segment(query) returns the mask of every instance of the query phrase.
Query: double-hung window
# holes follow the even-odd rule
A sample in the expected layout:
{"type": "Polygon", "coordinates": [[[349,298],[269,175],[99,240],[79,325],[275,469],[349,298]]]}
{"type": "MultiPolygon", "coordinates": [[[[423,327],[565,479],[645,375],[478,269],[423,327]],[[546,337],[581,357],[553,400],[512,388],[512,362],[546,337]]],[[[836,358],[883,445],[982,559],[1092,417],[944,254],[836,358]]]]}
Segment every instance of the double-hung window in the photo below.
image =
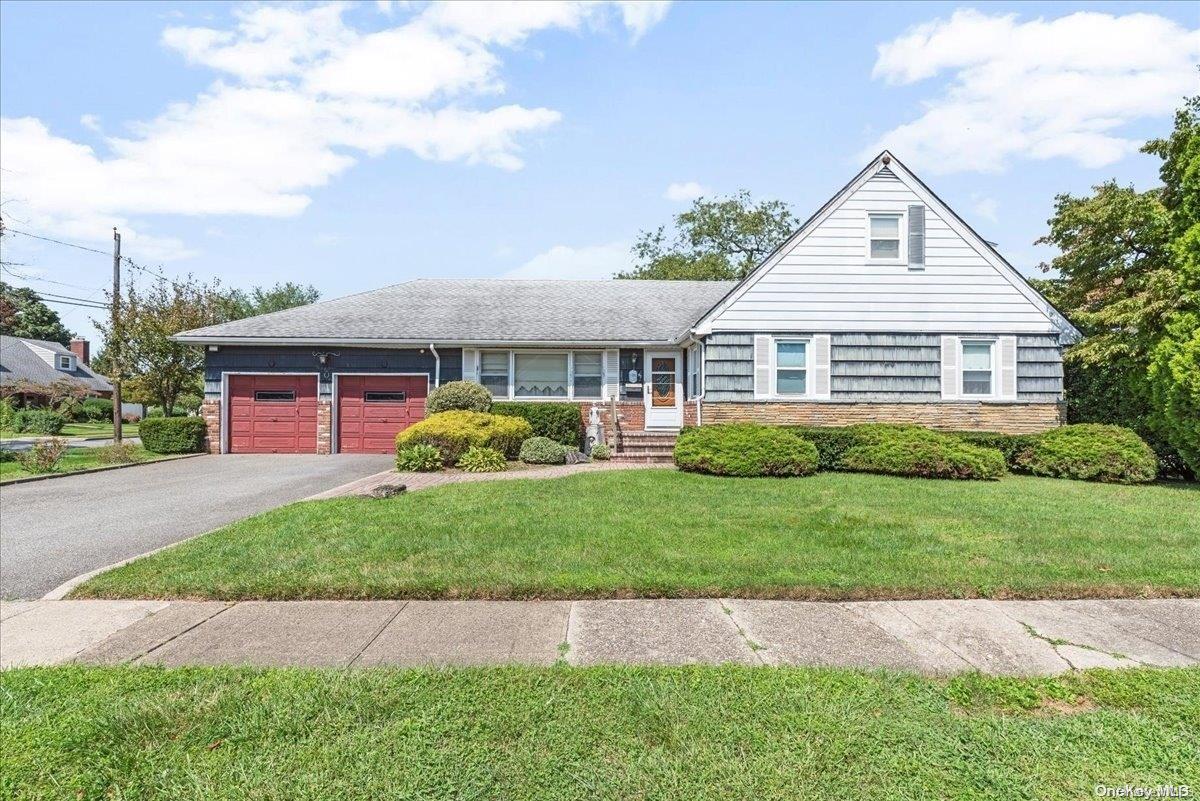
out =
{"type": "Polygon", "coordinates": [[[64,371],[70,371],[72,368],[72,356],[59,355],[57,359],[58,363],[58,369],[64,371]]]}
{"type": "Polygon", "coordinates": [[[964,340],[962,344],[962,395],[993,395],[994,341],[964,340]]]}
{"type": "Polygon", "coordinates": [[[599,399],[602,394],[602,353],[597,351],[586,351],[573,353],[573,397],[587,399],[599,399]]]}
{"type": "Polygon", "coordinates": [[[808,341],[780,340],[775,342],[775,394],[785,396],[804,395],[808,393],[808,341]]]}
{"type": "Polygon", "coordinates": [[[568,353],[525,353],[517,352],[514,356],[514,396],[520,398],[568,398],[568,353]]]}
{"type": "Polygon", "coordinates": [[[902,257],[901,242],[901,231],[902,213],[869,213],[868,218],[868,256],[870,260],[887,261],[900,261],[902,257]]]}
{"type": "Polygon", "coordinates": [[[483,386],[489,390],[494,397],[505,398],[509,397],[509,351],[483,351],[480,355],[480,380],[483,386]]]}

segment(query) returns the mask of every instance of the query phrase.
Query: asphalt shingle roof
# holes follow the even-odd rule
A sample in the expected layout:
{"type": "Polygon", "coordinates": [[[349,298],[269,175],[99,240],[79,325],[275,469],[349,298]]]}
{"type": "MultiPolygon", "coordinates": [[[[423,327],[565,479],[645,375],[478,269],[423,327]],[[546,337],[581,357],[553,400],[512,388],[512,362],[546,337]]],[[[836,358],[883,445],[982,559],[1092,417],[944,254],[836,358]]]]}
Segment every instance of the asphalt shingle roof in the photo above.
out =
{"type": "Polygon", "coordinates": [[[23,380],[34,384],[47,385],[64,378],[71,378],[82,382],[92,389],[98,391],[111,391],[112,387],[106,378],[97,374],[85,365],[77,364],[77,370],[68,372],[55,369],[30,348],[30,344],[51,350],[56,354],[71,355],[70,350],[55,342],[37,340],[6,336],[0,336],[0,384],[13,384],[23,380]]]}
{"type": "Polygon", "coordinates": [[[186,339],[260,338],[266,341],[276,338],[326,340],[389,340],[445,342],[673,342],[733,287],[735,283],[711,281],[435,279],[420,279],[368,292],[278,312],[183,332],[178,337],[186,339]]]}

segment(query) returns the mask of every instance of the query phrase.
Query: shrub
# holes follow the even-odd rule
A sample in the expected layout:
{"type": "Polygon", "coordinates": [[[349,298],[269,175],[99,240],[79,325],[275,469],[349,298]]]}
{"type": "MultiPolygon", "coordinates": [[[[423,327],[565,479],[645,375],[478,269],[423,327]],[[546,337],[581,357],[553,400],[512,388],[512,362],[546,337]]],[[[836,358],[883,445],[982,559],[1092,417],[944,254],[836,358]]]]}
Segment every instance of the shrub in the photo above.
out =
{"type": "Polygon", "coordinates": [[[682,470],[728,476],[797,476],[810,475],[816,471],[819,458],[816,446],[784,429],[749,423],[732,424],[685,428],[678,437],[674,453],[675,464],[682,470]]]}
{"type": "Polygon", "coordinates": [[[418,444],[397,449],[396,465],[398,470],[416,472],[435,472],[440,470],[443,465],[441,453],[435,446],[426,444],[418,444]]]}
{"type": "Polygon", "coordinates": [[[80,422],[104,422],[112,420],[113,405],[110,399],[90,397],[83,400],[77,410],[76,420],[80,422]]]}
{"type": "Polygon", "coordinates": [[[978,479],[993,480],[1002,477],[1006,472],[1003,454],[996,449],[979,447],[948,437],[940,441],[917,437],[899,437],[853,447],[844,454],[839,464],[839,469],[854,471],[929,478],[954,479],[978,479]]]}
{"type": "Polygon", "coordinates": [[[34,443],[31,448],[17,454],[16,460],[26,472],[38,474],[48,473],[54,471],[67,449],[67,441],[60,438],[53,438],[34,443]]]}
{"type": "Polygon", "coordinates": [[[546,437],[568,446],[578,448],[583,442],[583,425],[579,406],[574,403],[530,402],[500,402],[493,405],[493,413],[520,417],[528,421],[532,427],[534,436],[546,437]]]}
{"type": "Polygon", "coordinates": [[[203,448],[207,428],[204,420],[199,417],[157,417],[145,419],[140,425],[139,434],[142,444],[148,451],[159,454],[175,454],[200,452],[203,448]]]}
{"type": "Polygon", "coordinates": [[[590,455],[592,459],[600,461],[609,460],[611,457],[611,452],[608,445],[604,443],[596,443],[592,448],[590,455]]]}
{"type": "Polygon", "coordinates": [[[114,442],[108,445],[96,448],[94,452],[98,461],[105,465],[128,464],[140,461],[137,448],[133,443],[125,442],[118,444],[114,442]]]}
{"type": "Polygon", "coordinates": [[[1079,424],[1066,426],[1044,432],[1036,437],[1033,445],[1020,456],[1019,463],[1021,467],[1034,475],[1118,483],[1145,483],[1155,479],[1157,471],[1157,459],[1151,448],[1131,430],[1117,426],[1098,424],[1079,424]]]}
{"type": "Polygon", "coordinates": [[[0,429],[12,430],[14,426],[13,421],[16,412],[11,398],[0,398],[0,429]]]}
{"type": "Polygon", "coordinates": [[[981,447],[995,448],[1003,454],[1008,470],[1019,471],[1019,457],[1033,445],[1037,435],[1029,434],[1008,434],[997,432],[979,432],[961,431],[963,432],[947,432],[964,442],[981,447]]]}
{"type": "Polygon", "coordinates": [[[801,438],[812,443],[818,451],[818,466],[820,470],[837,470],[839,461],[846,451],[858,443],[858,438],[854,426],[840,427],[820,427],[790,426],[786,428],[801,438]]]}
{"type": "Polygon", "coordinates": [[[519,418],[468,411],[450,411],[432,415],[400,432],[396,439],[397,448],[402,448],[417,444],[427,444],[438,448],[444,464],[453,465],[470,446],[489,447],[499,451],[508,458],[515,458],[523,441],[531,435],[531,426],[524,420],[519,418]]]}
{"type": "Polygon", "coordinates": [[[485,413],[492,410],[493,401],[491,393],[480,384],[468,381],[452,381],[441,385],[429,394],[425,408],[430,415],[449,411],[471,411],[485,413]]]}
{"type": "Polygon", "coordinates": [[[466,472],[474,473],[497,472],[504,471],[507,467],[504,455],[495,449],[486,447],[471,446],[458,461],[456,466],[466,472]]]}
{"type": "Polygon", "coordinates": [[[23,409],[13,414],[13,426],[15,431],[19,433],[28,433],[47,436],[55,436],[59,434],[66,423],[66,419],[56,412],[45,409],[23,409]]]}
{"type": "Polygon", "coordinates": [[[550,438],[542,436],[535,436],[525,440],[519,451],[519,457],[522,462],[529,464],[564,464],[566,460],[566,450],[563,445],[550,438]]]}

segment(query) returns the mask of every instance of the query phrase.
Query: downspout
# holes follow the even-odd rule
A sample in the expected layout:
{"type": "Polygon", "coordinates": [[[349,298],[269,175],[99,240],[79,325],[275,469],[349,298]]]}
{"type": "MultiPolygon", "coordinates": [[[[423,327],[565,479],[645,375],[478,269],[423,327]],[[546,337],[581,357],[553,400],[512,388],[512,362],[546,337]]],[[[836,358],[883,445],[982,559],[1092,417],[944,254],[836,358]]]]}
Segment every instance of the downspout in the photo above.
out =
{"type": "Polygon", "coordinates": [[[702,339],[698,340],[699,350],[699,361],[697,373],[698,374],[699,390],[696,398],[697,412],[697,427],[702,426],[701,411],[705,390],[706,348],[706,342],[702,339]]]}
{"type": "Polygon", "coordinates": [[[435,359],[435,364],[434,387],[437,388],[440,384],[440,356],[434,344],[431,341],[429,348],[435,359]]]}

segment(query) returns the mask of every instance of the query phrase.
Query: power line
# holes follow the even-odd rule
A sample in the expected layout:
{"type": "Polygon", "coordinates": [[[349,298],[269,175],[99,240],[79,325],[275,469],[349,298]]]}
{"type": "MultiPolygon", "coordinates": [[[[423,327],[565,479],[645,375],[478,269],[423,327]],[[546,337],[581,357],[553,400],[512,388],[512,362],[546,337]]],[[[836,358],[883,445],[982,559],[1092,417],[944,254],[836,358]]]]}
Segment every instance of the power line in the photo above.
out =
{"type": "MultiPolygon", "coordinates": [[[[57,285],[82,290],[93,292],[101,292],[105,289],[90,286],[86,286],[63,282],[38,276],[24,275],[9,268],[8,265],[13,263],[0,262],[0,269],[17,279],[57,285]]],[[[33,266],[31,265],[21,265],[24,266],[33,266]]]]}
{"type": "Polygon", "coordinates": [[[93,248],[61,240],[34,234],[9,227],[5,229],[10,233],[14,233],[28,237],[56,244],[103,255],[109,256],[109,253],[93,248]]]}
{"type": "MultiPolygon", "coordinates": [[[[48,242],[110,257],[111,253],[94,248],[58,239],[38,235],[10,227],[6,227],[5,231],[48,242]]],[[[170,284],[177,289],[183,287],[160,272],[138,264],[127,257],[121,256],[119,260],[131,268],[153,276],[170,284]]]]}
{"type": "Polygon", "coordinates": [[[59,300],[72,301],[93,304],[102,308],[108,308],[108,305],[88,298],[81,298],[53,293],[41,292],[37,294],[43,298],[54,298],[59,300]]]}
{"type": "Polygon", "coordinates": [[[50,299],[45,297],[41,302],[48,304],[72,306],[101,310],[108,310],[109,306],[93,303],[83,303],[71,301],[50,299]]]}

